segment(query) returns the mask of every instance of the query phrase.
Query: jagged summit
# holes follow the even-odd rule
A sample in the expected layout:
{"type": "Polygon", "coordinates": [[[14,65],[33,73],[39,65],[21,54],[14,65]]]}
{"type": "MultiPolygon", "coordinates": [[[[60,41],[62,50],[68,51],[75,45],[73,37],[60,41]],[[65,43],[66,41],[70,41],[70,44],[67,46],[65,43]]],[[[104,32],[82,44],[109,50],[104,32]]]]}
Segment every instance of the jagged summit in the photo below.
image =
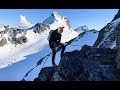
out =
{"type": "Polygon", "coordinates": [[[84,26],[80,26],[74,30],[80,33],[84,32],[89,31],[89,29],[87,25],[82,25],[84,26]]]}
{"type": "Polygon", "coordinates": [[[61,18],[62,17],[58,14],[59,13],[55,11],[52,13],[52,17],[53,15],[56,19],[57,17],[61,18]]]}
{"type": "Polygon", "coordinates": [[[69,20],[66,16],[60,16],[62,15],[58,14],[58,11],[57,13],[56,11],[52,13],[48,18],[43,21],[43,23],[51,25],[51,27],[53,27],[52,24],[56,24],[56,27],[54,25],[54,28],[56,28],[59,26],[64,26],[69,28],[70,30],[71,28],[71,26],[69,20]]]}
{"type": "Polygon", "coordinates": [[[52,13],[48,18],[43,21],[43,23],[51,24],[55,22],[56,21],[61,20],[61,17],[56,11],[52,13]]]}

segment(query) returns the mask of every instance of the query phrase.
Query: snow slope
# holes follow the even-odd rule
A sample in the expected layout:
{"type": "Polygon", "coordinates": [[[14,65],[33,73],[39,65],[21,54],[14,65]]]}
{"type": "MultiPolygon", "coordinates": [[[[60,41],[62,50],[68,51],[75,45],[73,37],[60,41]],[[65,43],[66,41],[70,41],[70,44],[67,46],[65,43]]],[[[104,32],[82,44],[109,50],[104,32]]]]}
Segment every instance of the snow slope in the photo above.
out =
{"type": "Polygon", "coordinates": [[[44,45],[48,43],[49,42],[45,39],[43,39],[47,37],[49,32],[47,31],[43,32],[45,33],[41,35],[40,34],[36,34],[31,30],[32,31],[28,31],[26,35],[26,36],[28,40],[28,42],[22,45],[17,45],[15,48],[13,43],[12,45],[8,40],[9,43],[6,45],[2,47],[0,47],[0,51],[3,51],[1,52],[0,53],[0,60],[1,58],[0,63],[0,68],[3,68],[9,65],[10,64],[15,63],[21,60],[23,60],[27,57],[24,56],[34,53],[35,53],[39,51],[40,51],[40,50],[44,45]]]}
{"type": "Polygon", "coordinates": [[[75,50],[80,50],[83,45],[88,45],[92,46],[96,40],[98,36],[98,31],[90,31],[86,32],[83,36],[81,34],[79,38],[78,36],[74,41],[73,43],[72,41],[72,45],[71,43],[68,47],[67,45],[66,52],[71,52],[75,50]],[[81,36],[82,36],[82,37],[81,38],[81,36]]]}

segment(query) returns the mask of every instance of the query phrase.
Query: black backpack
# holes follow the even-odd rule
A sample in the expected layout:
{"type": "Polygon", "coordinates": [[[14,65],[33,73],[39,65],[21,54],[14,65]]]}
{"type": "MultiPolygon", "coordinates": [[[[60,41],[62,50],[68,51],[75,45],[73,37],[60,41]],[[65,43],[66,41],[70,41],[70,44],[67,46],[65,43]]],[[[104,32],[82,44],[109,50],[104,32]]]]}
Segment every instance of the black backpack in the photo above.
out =
{"type": "Polygon", "coordinates": [[[54,30],[50,30],[47,40],[49,41],[52,33],[54,30]]]}

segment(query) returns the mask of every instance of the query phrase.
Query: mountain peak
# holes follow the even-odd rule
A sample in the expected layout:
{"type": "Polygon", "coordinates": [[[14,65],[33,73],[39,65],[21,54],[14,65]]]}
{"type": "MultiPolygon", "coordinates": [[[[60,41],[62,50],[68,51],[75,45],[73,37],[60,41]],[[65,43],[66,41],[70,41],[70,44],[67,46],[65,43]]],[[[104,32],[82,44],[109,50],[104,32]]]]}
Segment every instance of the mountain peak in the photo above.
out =
{"type": "Polygon", "coordinates": [[[49,25],[50,25],[50,29],[54,29],[60,26],[64,26],[70,29],[71,31],[71,26],[69,20],[66,16],[62,16],[59,14],[57,13],[59,12],[54,11],[53,13],[52,11],[52,14],[42,22],[49,25]]]}
{"type": "Polygon", "coordinates": [[[55,11],[51,14],[54,16],[59,16],[58,12],[55,11]]]}
{"type": "Polygon", "coordinates": [[[81,33],[82,32],[90,31],[89,30],[88,26],[84,25],[83,26],[79,26],[79,27],[74,30],[81,33]]]}
{"type": "Polygon", "coordinates": [[[50,15],[52,16],[49,16],[46,20],[45,18],[45,22],[44,20],[43,23],[50,24],[54,23],[53,22],[61,20],[61,16],[55,11],[50,15]]]}

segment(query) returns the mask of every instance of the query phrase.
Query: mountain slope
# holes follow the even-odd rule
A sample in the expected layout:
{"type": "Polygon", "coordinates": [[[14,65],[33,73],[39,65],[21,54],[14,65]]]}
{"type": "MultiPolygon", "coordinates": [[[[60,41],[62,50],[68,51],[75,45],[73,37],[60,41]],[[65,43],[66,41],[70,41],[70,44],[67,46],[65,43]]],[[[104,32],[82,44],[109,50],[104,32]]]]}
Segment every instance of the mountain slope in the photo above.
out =
{"type": "Polygon", "coordinates": [[[100,30],[98,38],[95,43],[94,46],[95,47],[100,48],[98,47],[112,48],[116,48],[120,47],[120,19],[119,15],[120,13],[120,9],[117,14],[117,16],[116,14],[112,22],[108,23],[105,27],[100,30]]]}

